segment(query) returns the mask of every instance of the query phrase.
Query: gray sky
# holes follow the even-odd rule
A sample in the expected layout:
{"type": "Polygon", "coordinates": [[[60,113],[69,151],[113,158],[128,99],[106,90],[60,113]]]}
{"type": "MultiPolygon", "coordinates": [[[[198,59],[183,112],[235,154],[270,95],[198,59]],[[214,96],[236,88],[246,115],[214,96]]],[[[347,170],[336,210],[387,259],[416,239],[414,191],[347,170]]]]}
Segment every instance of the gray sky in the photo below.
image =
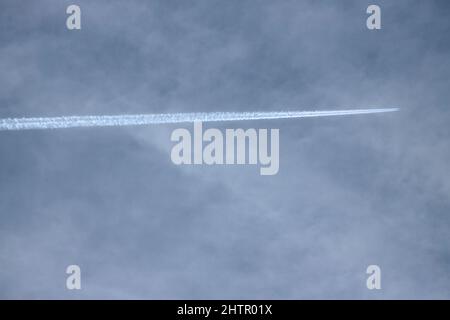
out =
{"type": "Polygon", "coordinates": [[[274,176],[260,176],[256,166],[175,166],[170,160],[170,135],[177,125],[8,132],[0,132],[0,298],[171,298],[232,298],[259,299],[346,298],[369,299],[394,298],[450,298],[450,191],[449,60],[450,4],[445,1],[299,1],[246,0],[135,1],[27,1],[0,0],[0,117],[176,112],[335,109],[401,106],[398,113],[349,117],[259,121],[213,124],[217,128],[280,128],[280,172],[274,176]],[[65,26],[67,5],[77,3],[82,9],[82,31],[68,31],[65,26]],[[382,6],[382,30],[370,32],[366,27],[366,7],[373,3],[382,6]],[[67,291],[65,268],[72,263],[82,268],[82,291],[67,291]],[[366,267],[372,263],[382,267],[382,291],[366,289],[366,267]]]}

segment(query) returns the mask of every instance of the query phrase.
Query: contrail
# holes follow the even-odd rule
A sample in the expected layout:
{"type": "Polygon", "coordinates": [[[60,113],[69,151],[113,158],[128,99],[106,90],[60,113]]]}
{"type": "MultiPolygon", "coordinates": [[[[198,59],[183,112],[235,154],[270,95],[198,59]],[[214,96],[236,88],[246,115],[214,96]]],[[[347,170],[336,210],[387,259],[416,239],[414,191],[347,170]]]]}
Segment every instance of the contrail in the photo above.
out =
{"type": "Polygon", "coordinates": [[[165,124],[202,121],[202,122],[223,121],[231,121],[250,120],[273,119],[333,116],[367,114],[389,112],[393,112],[398,110],[398,108],[386,108],[382,109],[364,109],[317,111],[290,111],[268,112],[231,112],[189,113],[155,114],[120,115],[110,116],[106,115],[96,116],[78,116],[56,117],[22,118],[14,118],[0,119],[0,131],[11,130],[52,129],[82,127],[128,126],[135,125],[165,124]]]}

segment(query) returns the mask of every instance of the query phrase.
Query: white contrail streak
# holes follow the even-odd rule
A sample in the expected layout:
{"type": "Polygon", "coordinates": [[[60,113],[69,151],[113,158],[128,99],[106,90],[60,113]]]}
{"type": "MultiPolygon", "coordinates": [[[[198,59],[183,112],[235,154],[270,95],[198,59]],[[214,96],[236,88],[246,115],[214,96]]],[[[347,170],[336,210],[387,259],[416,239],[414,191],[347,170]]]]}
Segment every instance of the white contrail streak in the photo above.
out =
{"type": "Polygon", "coordinates": [[[14,118],[0,119],[0,131],[9,130],[50,129],[81,127],[125,126],[134,125],[164,124],[203,121],[201,122],[222,121],[254,120],[267,119],[276,119],[314,117],[349,115],[380,113],[397,111],[399,108],[386,108],[382,109],[365,109],[318,111],[291,111],[269,112],[222,112],[200,113],[148,114],[130,115],[100,116],[78,116],[56,117],[26,118],[14,118]]]}

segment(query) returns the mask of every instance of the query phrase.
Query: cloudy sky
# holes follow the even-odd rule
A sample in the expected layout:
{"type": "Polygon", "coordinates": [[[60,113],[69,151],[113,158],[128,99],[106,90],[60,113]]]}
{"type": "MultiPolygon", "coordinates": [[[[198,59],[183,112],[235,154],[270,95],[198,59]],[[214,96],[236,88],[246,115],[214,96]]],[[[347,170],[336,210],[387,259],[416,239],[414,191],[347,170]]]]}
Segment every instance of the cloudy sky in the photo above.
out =
{"type": "Polygon", "coordinates": [[[450,5],[448,1],[274,0],[105,1],[0,0],[0,118],[15,117],[213,111],[258,111],[398,107],[402,109],[396,113],[347,117],[258,121],[204,125],[220,128],[280,128],[280,172],[274,176],[261,176],[256,166],[176,166],[170,160],[170,133],[181,125],[0,132],[0,298],[213,299],[225,298],[246,299],[317,299],[450,298],[450,114],[449,110],[450,90],[450,5]],[[82,30],[69,32],[66,27],[66,6],[76,2],[82,9],[82,30]],[[382,9],[382,30],[372,32],[366,28],[366,7],[377,3],[382,9]],[[66,290],[66,266],[77,263],[82,269],[82,290],[66,290]],[[367,290],[366,267],[372,264],[381,266],[382,290],[367,290]]]}

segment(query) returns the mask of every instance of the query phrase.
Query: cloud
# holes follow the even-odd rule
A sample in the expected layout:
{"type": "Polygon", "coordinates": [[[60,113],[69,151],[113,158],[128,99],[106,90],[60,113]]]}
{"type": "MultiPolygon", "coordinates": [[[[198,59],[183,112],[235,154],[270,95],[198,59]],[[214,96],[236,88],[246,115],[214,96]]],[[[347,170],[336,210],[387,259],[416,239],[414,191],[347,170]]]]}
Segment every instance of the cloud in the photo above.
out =
{"type": "Polygon", "coordinates": [[[0,298],[355,298],[449,298],[449,175],[448,123],[449,49],[447,38],[449,5],[443,1],[378,1],[382,9],[382,29],[373,33],[365,28],[367,1],[326,2],[308,1],[152,1],[81,1],[82,31],[65,30],[65,8],[70,2],[2,1],[0,44],[0,118],[47,116],[192,112],[293,110],[303,108],[400,106],[402,111],[375,117],[352,117],[207,124],[215,127],[280,128],[280,172],[275,176],[261,177],[253,166],[190,167],[173,165],[170,160],[170,133],[177,125],[134,128],[95,128],[52,131],[0,133],[0,298]],[[76,292],[65,290],[65,268],[70,264],[81,265],[83,290],[76,292]],[[382,271],[382,290],[374,292],[365,288],[367,265],[378,264],[382,271]]]}

